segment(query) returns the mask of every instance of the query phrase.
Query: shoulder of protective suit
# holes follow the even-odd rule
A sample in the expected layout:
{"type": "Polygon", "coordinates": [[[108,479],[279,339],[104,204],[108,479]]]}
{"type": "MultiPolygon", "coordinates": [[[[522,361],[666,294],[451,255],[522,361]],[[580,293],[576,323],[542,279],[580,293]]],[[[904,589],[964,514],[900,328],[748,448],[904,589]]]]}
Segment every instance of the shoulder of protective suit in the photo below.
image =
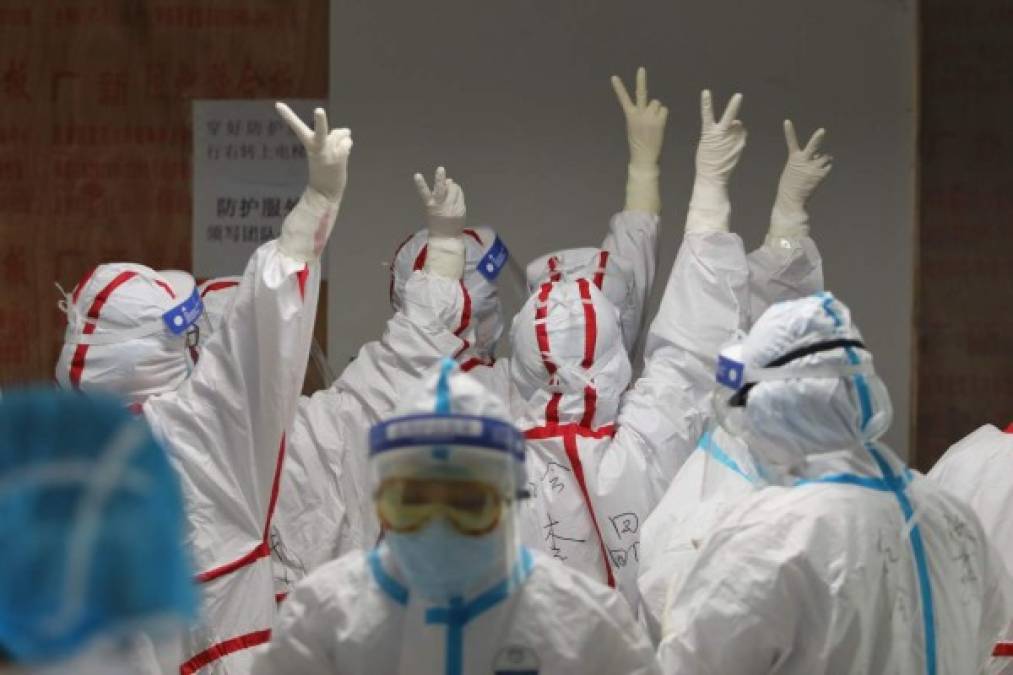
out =
{"type": "Polygon", "coordinates": [[[536,604],[543,605],[546,615],[568,616],[581,616],[587,625],[596,620],[606,623],[623,625],[634,622],[629,607],[619,593],[584,574],[541,552],[531,551],[533,562],[532,572],[526,583],[527,588],[526,597],[536,604]]]}
{"type": "MultiPolygon", "coordinates": [[[[949,477],[974,475],[995,470],[1001,466],[1013,467],[1013,434],[1003,432],[991,424],[986,424],[951,446],[929,471],[928,476],[946,483],[949,477]]],[[[1010,475],[1007,471],[1002,475],[1010,475]]]]}

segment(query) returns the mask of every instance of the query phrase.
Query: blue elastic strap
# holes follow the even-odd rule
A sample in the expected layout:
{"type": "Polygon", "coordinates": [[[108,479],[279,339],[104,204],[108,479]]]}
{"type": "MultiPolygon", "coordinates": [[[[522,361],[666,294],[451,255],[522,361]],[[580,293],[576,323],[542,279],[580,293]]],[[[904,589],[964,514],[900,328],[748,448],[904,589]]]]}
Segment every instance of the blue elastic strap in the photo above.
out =
{"type": "Polygon", "coordinates": [[[409,593],[408,589],[401,584],[384,570],[379,554],[378,549],[374,548],[368,554],[368,560],[374,579],[383,591],[396,603],[402,606],[406,606],[408,602],[409,593]]]}
{"type": "Polygon", "coordinates": [[[750,474],[740,467],[737,462],[728,455],[725,452],[714,439],[710,432],[705,432],[699,440],[698,447],[712,458],[749,482],[755,484],[760,484],[762,481],[757,477],[750,474]]]}
{"type": "MultiPolygon", "coordinates": [[[[830,475],[815,479],[805,479],[798,481],[796,485],[820,483],[833,483],[853,485],[869,489],[893,493],[899,504],[906,523],[910,523],[914,516],[914,510],[906,493],[906,488],[913,475],[907,468],[903,475],[897,475],[879,452],[871,445],[866,445],[868,450],[882,473],[883,478],[877,478],[844,473],[830,475]]],[[[937,675],[937,659],[933,597],[924,545],[918,524],[911,527],[910,538],[919,584],[925,640],[927,675],[937,675]]]]}
{"type": "Polygon", "coordinates": [[[520,551],[520,558],[510,576],[467,603],[458,598],[451,599],[448,607],[436,607],[426,610],[426,624],[447,624],[445,671],[446,675],[461,675],[463,671],[463,630],[465,625],[507,598],[530,574],[533,564],[533,560],[529,550],[523,546],[520,551]]]}
{"type": "Polygon", "coordinates": [[[894,492],[893,488],[883,479],[857,475],[853,474],[842,473],[829,475],[816,479],[800,479],[794,484],[797,486],[816,483],[836,483],[853,485],[869,489],[886,492],[894,492]]]}
{"type": "MultiPolygon", "coordinates": [[[[872,417],[871,395],[865,378],[861,375],[854,375],[853,380],[858,394],[860,407],[862,416],[861,429],[865,429],[872,417]]],[[[831,306],[835,299],[830,293],[823,293],[819,296],[823,298],[822,307],[839,329],[843,324],[840,317],[831,306]]],[[[860,358],[851,346],[845,348],[848,361],[853,365],[860,365],[860,358]]]]}
{"type": "Polygon", "coordinates": [[[441,361],[440,368],[440,375],[437,383],[436,392],[436,401],[434,413],[448,416],[451,412],[449,377],[457,363],[451,358],[446,357],[441,361]]]}

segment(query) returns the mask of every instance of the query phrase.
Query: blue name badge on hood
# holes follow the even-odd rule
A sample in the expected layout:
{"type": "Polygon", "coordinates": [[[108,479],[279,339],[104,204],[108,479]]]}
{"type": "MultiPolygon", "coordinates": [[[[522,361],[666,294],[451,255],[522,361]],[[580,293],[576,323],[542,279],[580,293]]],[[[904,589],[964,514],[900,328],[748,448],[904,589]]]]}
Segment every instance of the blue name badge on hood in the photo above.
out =
{"type": "Polygon", "coordinates": [[[172,309],[163,314],[162,318],[170,332],[175,335],[183,335],[199,318],[203,314],[204,308],[198,289],[196,287],[190,297],[172,309]]]}
{"type": "Polygon", "coordinates": [[[509,258],[509,251],[498,235],[491,247],[479,262],[477,269],[489,282],[494,282],[505,265],[509,258]]]}
{"type": "Polygon", "coordinates": [[[716,376],[717,382],[731,389],[736,390],[741,389],[743,382],[744,368],[744,364],[729,358],[725,356],[721,355],[718,362],[716,376]]]}

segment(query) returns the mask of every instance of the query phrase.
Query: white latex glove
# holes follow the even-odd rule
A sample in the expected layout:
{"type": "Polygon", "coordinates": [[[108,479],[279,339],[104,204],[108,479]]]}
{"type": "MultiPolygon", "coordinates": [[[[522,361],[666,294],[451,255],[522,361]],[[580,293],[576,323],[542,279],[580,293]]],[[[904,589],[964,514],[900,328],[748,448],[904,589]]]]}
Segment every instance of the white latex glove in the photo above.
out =
{"type": "Polygon", "coordinates": [[[832,168],[832,157],[818,152],[825,135],[825,130],[821,128],[814,133],[804,148],[800,148],[794,127],[790,120],[784,120],[784,129],[788,153],[788,160],[781,175],[776,198],[772,212],[768,241],[779,239],[801,239],[809,234],[809,221],[805,206],[807,201],[832,168]]]}
{"type": "Polygon", "coordinates": [[[433,188],[431,191],[423,175],[417,172],[414,177],[418,192],[427,212],[427,219],[430,238],[437,237],[453,237],[460,236],[465,226],[466,207],[463,189],[451,179],[447,178],[444,167],[438,167],[435,173],[433,188]]]}
{"type": "Polygon", "coordinates": [[[309,184],[295,208],[289,213],[284,222],[278,244],[282,251],[292,258],[301,262],[308,262],[319,258],[331,234],[347,179],[347,164],[352,145],[351,135],[349,129],[336,129],[329,132],[326,114],[322,107],[314,110],[314,129],[310,130],[286,104],[277,101],[276,109],[305,147],[309,169],[309,184]]]}
{"type": "Polygon", "coordinates": [[[626,119],[630,159],[628,170],[625,211],[643,211],[656,214],[660,213],[660,197],[658,187],[658,162],[664,139],[664,132],[669,110],[657,100],[648,101],[645,67],[639,67],[636,76],[635,103],[630,97],[621,79],[614,74],[611,78],[611,83],[626,119]]]}
{"type": "Polygon", "coordinates": [[[737,116],[742,100],[742,95],[737,93],[731,99],[720,120],[715,121],[710,90],[704,90],[701,95],[701,115],[702,125],[701,136],[696,155],[696,173],[686,228],[687,232],[714,231],[729,231],[730,204],[728,198],[727,183],[740,158],[746,142],[746,129],[737,116]]]}

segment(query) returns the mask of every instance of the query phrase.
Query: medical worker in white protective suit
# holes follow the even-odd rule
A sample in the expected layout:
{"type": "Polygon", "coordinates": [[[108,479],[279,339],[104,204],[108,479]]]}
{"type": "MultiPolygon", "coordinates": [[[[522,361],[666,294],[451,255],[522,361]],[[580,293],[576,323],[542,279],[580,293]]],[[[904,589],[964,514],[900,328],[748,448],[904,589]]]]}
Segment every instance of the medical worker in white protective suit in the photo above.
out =
{"type": "MultiPolygon", "coordinates": [[[[664,497],[643,525],[638,584],[642,597],[641,614],[655,643],[661,639],[661,622],[667,596],[676,579],[683,577],[695,559],[698,548],[723,514],[747,496],[766,485],[771,477],[740,439],[730,437],[718,427],[700,437],[696,449],[675,476],[664,497]]],[[[751,316],[739,315],[737,325],[730,323],[725,327],[727,339],[731,339],[738,328],[745,329],[772,302],[802,297],[822,290],[822,265],[815,244],[809,237],[808,215],[804,206],[814,190],[830,171],[830,158],[818,152],[825,131],[818,129],[804,148],[800,147],[792,123],[786,120],[784,129],[789,157],[780,179],[767,237],[763,246],[748,256],[750,299],[739,299],[739,308],[749,307],[751,316]]]]}
{"type": "Polygon", "coordinates": [[[160,272],[135,264],[104,264],[92,271],[65,300],[69,326],[55,376],[62,387],[116,392],[142,411],[158,436],[165,440],[181,480],[188,523],[186,538],[202,589],[201,623],[183,640],[180,673],[248,673],[251,647],[268,641],[275,614],[269,535],[285,448],[309,354],[320,279],[319,258],[332,230],[345,185],[347,160],[352,143],[348,129],[329,131],[324,110],[315,111],[315,128],[311,131],[282,103],[278,109],[307,149],[309,186],[285,221],[279,238],[260,247],[251,258],[231,304],[228,320],[204,344],[199,339],[203,321],[200,294],[189,274],[160,272]]]}
{"type": "MultiPolygon", "coordinates": [[[[508,254],[500,239],[488,228],[466,228],[463,190],[440,168],[431,191],[420,174],[414,178],[428,214],[428,228],[399,247],[392,266],[391,295],[396,312],[380,341],[367,344],[332,388],[302,401],[292,434],[272,536],[279,595],[315,566],[347,551],[371,547],[380,531],[365,486],[365,450],[353,448],[366,427],[391,411],[399,393],[425,368],[445,356],[456,356],[464,368],[488,371],[502,327],[502,312],[498,295],[508,254]],[[440,281],[439,269],[457,269],[447,245],[461,241],[466,256],[462,281],[440,281]]],[[[634,105],[625,94],[631,152],[626,210],[613,218],[603,249],[582,249],[551,256],[530,267],[533,278],[554,259],[567,261],[553,269],[554,278],[587,270],[588,278],[602,285],[622,310],[624,338],[615,344],[633,346],[653,277],[656,253],[658,194],[656,165],[666,111],[656,102],[647,106],[645,73],[638,73],[639,105],[634,105]]],[[[702,376],[706,392],[710,389],[709,367],[702,376]]],[[[509,361],[502,361],[497,371],[509,373],[509,361]]]]}
{"type": "MultiPolygon", "coordinates": [[[[444,356],[454,356],[467,347],[491,357],[502,323],[496,280],[508,254],[504,245],[490,228],[465,229],[466,208],[462,188],[439,167],[431,192],[420,174],[414,177],[427,212],[429,229],[411,240],[422,243],[403,277],[397,276],[395,310],[380,338],[363,346],[355,359],[328,389],[299,399],[296,416],[286,443],[286,456],[270,536],[277,598],[281,601],[296,582],[318,566],[351,551],[372,548],[381,533],[368,489],[367,436],[371,426],[392,412],[401,393],[444,356]]],[[[210,280],[201,287],[212,329],[225,315],[236,286],[232,278],[210,280]]],[[[397,255],[399,261],[407,247],[403,245],[397,255]]]]}
{"type": "Polygon", "coordinates": [[[7,391],[0,405],[0,535],[8,545],[0,559],[0,671],[5,675],[159,675],[158,656],[196,618],[197,596],[191,565],[182,545],[185,519],[178,479],[164,452],[145,422],[128,412],[119,400],[103,396],[87,397],[51,389],[7,391]]]}
{"type": "MultiPolygon", "coordinates": [[[[990,424],[981,427],[948,449],[927,475],[949,492],[960,498],[974,510],[992,543],[998,550],[1009,574],[1013,568],[1013,423],[1003,431],[990,424]]],[[[995,667],[1004,666],[1013,675],[1013,630],[1007,630],[994,647],[995,667]]]]}
{"type": "Polygon", "coordinates": [[[760,317],[744,339],[723,349],[716,376],[723,387],[713,398],[716,419],[791,484],[757,491],[726,516],[703,544],[697,560],[671,596],[659,656],[665,673],[726,673],[830,674],[893,673],[904,675],[975,673],[982,669],[1011,610],[1003,567],[972,509],[928,480],[911,472],[891,449],[876,441],[889,427],[892,415],[889,396],[846,306],[827,293],[773,305],[760,317]]]}
{"type": "Polygon", "coordinates": [[[516,503],[526,495],[524,436],[510,423],[507,407],[450,359],[446,359],[414,390],[406,391],[396,415],[375,426],[370,434],[371,488],[377,513],[388,532],[382,544],[370,552],[353,552],[316,570],[298,584],[284,605],[276,634],[253,668],[258,675],[290,672],[305,675],[426,675],[574,673],[603,675],[657,673],[652,647],[623,600],[611,590],[518,543],[515,518],[516,503]]]}
{"type": "MultiPolygon", "coordinates": [[[[697,155],[697,175],[684,239],[658,313],[648,332],[643,375],[627,393],[631,375],[622,298],[613,289],[638,288],[637,276],[624,277],[621,263],[606,268],[600,289],[595,274],[548,276],[512,323],[510,362],[498,361],[495,368],[476,368],[472,372],[509,401],[514,420],[528,438],[530,500],[521,508],[521,540],[604,583],[620,588],[633,608],[639,604],[637,581],[641,527],[706,428],[714,360],[720,347],[749,312],[749,276],[741,239],[729,232],[727,182],[744,146],[745,132],[736,116],[741,97],[735,96],[720,120],[714,120],[709,93],[703,95],[705,125],[697,155]],[[611,275],[618,275],[622,283],[610,284],[611,275]]],[[[643,164],[645,147],[649,162],[657,159],[664,113],[660,105],[649,104],[641,79],[635,104],[615,81],[629,123],[633,152],[627,208],[657,223],[657,200],[638,200],[638,195],[657,194],[657,181],[637,184],[635,168],[643,164]]],[[[771,279],[795,272],[795,252],[785,251],[784,265],[770,270],[771,279]]],[[[607,265],[633,256],[610,255],[607,265]]],[[[653,251],[641,259],[653,261],[653,251]]]]}

